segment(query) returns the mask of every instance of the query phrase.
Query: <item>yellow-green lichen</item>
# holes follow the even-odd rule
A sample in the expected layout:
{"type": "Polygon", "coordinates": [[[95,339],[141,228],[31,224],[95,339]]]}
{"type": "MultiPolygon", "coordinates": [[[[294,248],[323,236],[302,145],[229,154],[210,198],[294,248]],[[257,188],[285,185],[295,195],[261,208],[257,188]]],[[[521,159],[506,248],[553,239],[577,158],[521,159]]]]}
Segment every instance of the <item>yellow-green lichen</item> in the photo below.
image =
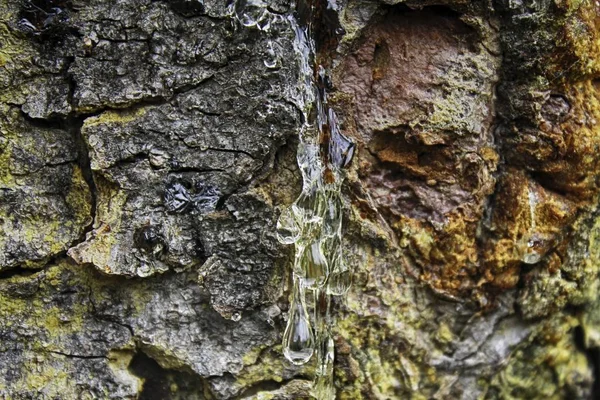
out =
{"type": "MultiPolygon", "coordinates": [[[[277,382],[283,382],[291,372],[290,368],[295,368],[287,361],[281,357],[282,347],[280,344],[271,348],[265,348],[259,351],[258,348],[253,349],[243,357],[244,361],[244,367],[236,376],[236,386],[243,388],[248,388],[261,382],[271,380],[277,382]]],[[[313,363],[308,363],[299,368],[298,374],[305,376],[314,376],[314,367],[313,363]]]]}
{"type": "Polygon", "coordinates": [[[576,398],[584,398],[584,390],[593,380],[592,373],[587,356],[578,349],[574,339],[573,331],[578,325],[577,319],[572,317],[558,315],[539,325],[527,341],[521,344],[513,353],[504,367],[492,378],[486,398],[507,400],[531,398],[563,399],[572,396],[576,398]]]}
{"type": "MultiPolygon", "coordinates": [[[[366,388],[381,398],[395,398],[399,396],[407,396],[418,391],[422,379],[426,375],[435,380],[433,370],[421,371],[422,360],[420,355],[411,351],[405,346],[407,342],[403,332],[395,331],[402,323],[395,318],[385,326],[378,325],[375,319],[368,319],[354,315],[349,315],[339,319],[336,329],[347,342],[351,349],[347,356],[339,356],[349,360],[355,360],[361,366],[351,375],[338,374],[338,378],[343,388],[340,394],[341,398],[351,398],[351,393],[357,393],[366,388]],[[380,343],[387,343],[387,347],[382,347],[380,343]]],[[[402,313],[388,310],[389,315],[400,315],[402,313]]]]}
{"type": "Polygon", "coordinates": [[[81,264],[92,264],[102,271],[109,274],[113,272],[112,265],[112,261],[113,247],[117,240],[116,236],[120,229],[122,221],[122,215],[124,206],[127,200],[127,196],[125,192],[119,190],[113,185],[102,179],[96,180],[97,196],[99,198],[110,199],[106,202],[100,202],[97,207],[96,215],[97,213],[96,221],[101,221],[95,226],[91,237],[83,243],[69,250],[69,255],[77,262],[81,264]]]}
{"type": "MultiPolygon", "coordinates": [[[[48,258],[67,249],[83,230],[91,221],[91,196],[89,188],[82,175],[81,169],[73,164],[72,169],[71,184],[66,188],[65,197],[65,204],[67,208],[61,211],[64,215],[56,216],[56,205],[49,200],[38,199],[37,207],[34,212],[18,220],[15,229],[10,228],[10,223],[16,216],[7,209],[8,214],[1,220],[5,221],[4,234],[0,235],[0,249],[6,248],[8,242],[16,242],[21,243],[25,246],[40,246],[31,250],[33,254],[38,254],[43,257],[36,256],[35,258],[22,260],[21,265],[25,267],[35,268],[45,264],[48,258]]],[[[3,212],[0,208],[0,217],[3,212]]]]}
{"type": "Polygon", "coordinates": [[[144,116],[148,108],[138,107],[130,109],[122,110],[109,110],[104,112],[97,116],[86,119],[84,125],[84,129],[88,127],[92,127],[98,125],[122,124],[126,124],[134,121],[144,116]]]}
{"type": "Polygon", "coordinates": [[[129,369],[130,364],[135,354],[132,350],[115,349],[117,350],[111,350],[108,354],[108,365],[111,370],[116,381],[128,387],[134,388],[134,391],[140,392],[145,380],[133,374],[129,369]]]}

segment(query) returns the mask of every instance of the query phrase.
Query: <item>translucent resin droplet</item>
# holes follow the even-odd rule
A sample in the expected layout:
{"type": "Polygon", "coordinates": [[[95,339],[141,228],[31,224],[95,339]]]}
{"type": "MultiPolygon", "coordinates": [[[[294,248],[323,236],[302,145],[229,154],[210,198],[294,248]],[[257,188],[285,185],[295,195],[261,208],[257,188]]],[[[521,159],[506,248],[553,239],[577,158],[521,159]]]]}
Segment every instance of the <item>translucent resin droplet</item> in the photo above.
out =
{"type": "Polygon", "coordinates": [[[259,30],[268,31],[270,30],[272,21],[270,13],[267,10],[258,21],[256,25],[256,26],[259,30]]]}
{"type": "Polygon", "coordinates": [[[163,199],[164,199],[165,208],[170,212],[175,212],[182,213],[188,209],[192,203],[192,199],[185,185],[180,182],[170,182],[167,186],[165,190],[163,199]]]}
{"type": "Polygon", "coordinates": [[[334,352],[334,343],[332,337],[327,333],[320,341],[318,351],[319,358],[316,373],[316,379],[314,389],[313,391],[316,398],[320,400],[331,400],[335,399],[335,388],[333,384],[334,352]]]}
{"type": "Polygon", "coordinates": [[[314,289],[324,285],[326,281],[328,272],[328,265],[322,249],[322,245],[320,241],[315,241],[303,247],[296,259],[295,273],[296,273],[302,278],[304,286],[309,289],[314,289]]]}
{"type": "Polygon", "coordinates": [[[272,41],[269,41],[267,46],[265,59],[263,61],[265,66],[270,69],[278,69],[281,65],[279,50],[278,45],[273,43],[272,41]]]}
{"type": "Polygon", "coordinates": [[[298,242],[299,245],[305,246],[317,240],[321,237],[323,224],[324,197],[320,190],[308,190],[310,191],[303,192],[292,205],[292,209],[295,216],[301,227],[301,236],[298,242]]]}
{"type": "Polygon", "coordinates": [[[277,233],[277,237],[280,243],[285,244],[292,244],[296,242],[299,238],[301,233],[301,228],[297,221],[291,208],[286,208],[281,213],[276,225],[277,233]]]}
{"type": "Polygon", "coordinates": [[[342,203],[340,198],[338,194],[333,192],[327,196],[327,200],[324,209],[325,213],[323,219],[323,229],[324,235],[329,236],[341,236],[342,216],[342,203]]]}
{"type": "Polygon", "coordinates": [[[342,253],[342,248],[341,239],[339,235],[329,237],[325,237],[322,241],[323,247],[323,251],[326,257],[328,264],[329,271],[332,272],[341,271],[342,253]]]}
{"type": "MultiPolygon", "coordinates": [[[[306,188],[311,188],[319,184],[321,179],[322,167],[320,156],[319,147],[317,144],[309,143],[302,143],[298,145],[297,156],[297,162],[303,177],[303,186],[306,188]]],[[[304,131],[313,131],[307,127],[304,131]]]]}
{"type": "MultiPolygon", "coordinates": [[[[341,295],[347,292],[351,282],[350,273],[342,259],[342,199],[340,194],[345,174],[344,168],[351,162],[355,148],[354,143],[341,132],[336,114],[328,105],[328,91],[334,87],[326,68],[318,64],[314,38],[313,9],[300,2],[295,16],[287,19],[296,33],[294,48],[298,57],[299,83],[288,95],[302,112],[304,120],[298,136],[297,161],[302,178],[302,192],[290,208],[282,213],[277,225],[277,237],[282,243],[295,244],[294,274],[294,288],[289,320],[284,335],[283,347],[286,358],[295,364],[303,364],[311,358],[313,352],[317,352],[316,382],[312,393],[318,400],[335,400],[335,389],[333,383],[334,343],[330,332],[334,322],[330,312],[332,295],[341,295]]],[[[264,63],[267,68],[278,68],[274,55],[285,59],[274,43],[268,42],[264,63]]],[[[268,22],[250,22],[260,31],[268,29],[268,22]]],[[[238,0],[246,14],[251,0],[238,0]]],[[[275,15],[268,11],[270,23],[276,23],[275,15]]],[[[262,16],[252,20],[261,21],[266,17],[262,16]]],[[[327,2],[328,6],[335,6],[335,2],[327,2]]]]}
{"type": "Polygon", "coordinates": [[[528,250],[527,252],[526,250],[522,257],[522,261],[526,264],[535,264],[539,262],[541,260],[542,256],[541,254],[534,250],[528,250]]]}
{"type": "Polygon", "coordinates": [[[314,352],[314,335],[309,320],[308,314],[305,307],[303,292],[300,280],[294,277],[294,290],[293,288],[291,307],[289,313],[289,317],[283,339],[283,352],[286,358],[292,363],[296,365],[302,365],[309,361],[314,352]]]}
{"type": "Polygon", "coordinates": [[[354,152],[354,143],[341,133],[338,127],[337,117],[333,109],[329,109],[329,121],[331,129],[331,137],[329,147],[329,158],[335,169],[338,170],[348,165],[352,159],[354,152]]]}
{"type": "Polygon", "coordinates": [[[333,340],[330,336],[326,336],[320,343],[320,358],[318,362],[316,373],[319,376],[326,376],[332,374],[333,370],[334,356],[334,344],[333,340]]]}
{"type": "Polygon", "coordinates": [[[262,0],[235,0],[234,10],[235,16],[242,25],[248,27],[253,27],[258,25],[263,19],[267,18],[267,4],[262,0]]]}
{"type": "Polygon", "coordinates": [[[293,204],[292,208],[297,218],[305,222],[321,222],[325,205],[325,200],[321,191],[314,187],[304,191],[301,194],[293,204]]]}
{"type": "Polygon", "coordinates": [[[351,276],[350,271],[346,270],[341,272],[335,272],[331,273],[328,279],[327,286],[327,294],[336,296],[340,296],[345,295],[348,291],[351,285],[351,276]]]}
{"type": "Polygon", "coordinates": [[[526,244],[524,252],[523,251],[522,261],[527,264],[535,264],[541,261],[542,257],[546,254],[550,246],[548,246],[548,242],[542,239],[539,235],[535,234],[530,237],[526,244]]]}

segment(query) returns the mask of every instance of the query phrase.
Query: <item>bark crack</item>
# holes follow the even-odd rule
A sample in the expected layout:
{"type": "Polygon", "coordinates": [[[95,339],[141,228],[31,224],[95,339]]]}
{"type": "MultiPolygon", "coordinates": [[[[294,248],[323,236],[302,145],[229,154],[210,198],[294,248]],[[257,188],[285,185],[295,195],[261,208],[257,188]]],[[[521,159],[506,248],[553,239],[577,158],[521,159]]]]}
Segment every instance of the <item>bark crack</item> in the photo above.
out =
{"type": "Polygon", "coordinates": [[[85,359],[107,359],[109,358],[105,355],[88,355],[72,354],[54,350],[45,350],[46,353],[48,353],[60,355],[68,358],[85,359]]]}

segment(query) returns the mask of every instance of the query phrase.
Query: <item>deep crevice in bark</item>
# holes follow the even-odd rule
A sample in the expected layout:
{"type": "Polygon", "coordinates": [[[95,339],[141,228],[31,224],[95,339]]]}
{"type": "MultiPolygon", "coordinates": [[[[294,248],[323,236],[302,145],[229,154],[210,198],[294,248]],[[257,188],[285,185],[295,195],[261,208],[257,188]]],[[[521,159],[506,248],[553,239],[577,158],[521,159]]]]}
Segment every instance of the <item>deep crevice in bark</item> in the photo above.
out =
{"type": "Polygon", "coordinates": [[[67,255],[67,251],[65,250],[52,255],[47,257],[40,260],[32,260],[38,262],[39,262],[39,266],[31,268],[24,267],[22,264],[17,265],[11,268],[6,269],[0,272],[0,280],[5,279],[9,279],[13,277],[19,276],[24,277],[32,277],[38,273],[42,272],[45,268],[49,266],[58,264],[61,260],[71,260],[67,255]]]}
{"type": "Polygon", "coordinates": [[[51,350],[49,350],[46,352],[59,355],[70,358],[85,359],[107,359],[108,357],[104,355],[83,355],[73,354],[57,351],[51,350]]]}
{"type": "Polygon", "coordinates": [[[83,177],[89,187],[91,198],[91,221],[89,225],[85,227],[77,243],[72,244],[72,247],[85,241],[87,234],[92,231],[96,217],[97,203],[97,190],[94,179],[88,150],[84,139],[81,133],[84,120],[83,118],[73,118],[71,121],[71,133],[77,146],[78,154],[78,164],[81,169],[83,177]]]}
{"type": "Polygon", "coordinates": [[[573,336],[575,344],[580,351],[585,354],[592,367],[593,375],[593,380],[594,380],[592,388],[591,399],[600,399],[600,348],[596,347],[587,348],[585,341],[585,334],[583,326],[576,326],[573,331],[573,336]]]}
{"type": "Polygon", "coordinates": [[[164,400],[172,398],[172,390],[173,384],[180,391],[199,394],[204,392],[204,384],[203,379],[190,373],[163,368],[158,362],[141,350],[139,348],[128,368],[130,372],[144,380],[141,392],[139,394],[138,400],[164,400]]]}
{"type": "Polygon", "coordinates": [[[591,348],[587,350],[588,359],[590,360],[593,367],[594,379],[592,390],[592,394],[591,399],[600,399],[600,348],[591,348]]]}
{"type": "Polygon", "coordinates": [[[20,277],[29,277],[41,271],[38,269],[32,269],[20,267],[15,267],[7,270],[0,271],[0,280],[8,279],[19,276],[20,277]]]}
{"type": "Polygon", "coordinates": [[[268,380],[262,381],[250,387],[243,391],[240,395],[236,396],[236,399],[243,399],[252,398],[261,392],[266,392],[275,391],[279,389],[288,383],[293,381],[304,380],[311,382],[312,378],[300,375],[293,378],[285,380],[278,381],[274,380],[268,380]]]}

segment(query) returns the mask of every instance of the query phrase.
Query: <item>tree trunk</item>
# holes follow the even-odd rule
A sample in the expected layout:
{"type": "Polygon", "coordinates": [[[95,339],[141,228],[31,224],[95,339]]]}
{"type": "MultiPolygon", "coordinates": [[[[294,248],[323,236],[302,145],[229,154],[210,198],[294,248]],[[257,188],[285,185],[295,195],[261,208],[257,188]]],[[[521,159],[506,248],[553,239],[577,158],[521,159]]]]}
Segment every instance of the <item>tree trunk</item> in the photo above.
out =
{"type": "Polygon", "coordinates": [[[305,145],[301,133],[315,116],[309,92],[316,89],[331,108],[327,125],[333,137],[335,114],[343,134],[354,142],[354,158],[339,176],[343,214],[343,258],[353,277],[348,294],[330,298],[335,357],[333,380],[338,399],[594,399],[600,396],[596,374],[600,364],[600,210],[600,6],[593,0],[412,0],[316,0],[294,4],[285,0],[79,0],[0,0],[0,397],[8,399],[298,399],[313,396],[316,360],[297,366],[285,360],[281,343],[289,314],[295,248],[278,242],[277,219],[299,196],[307,176],[297,166],[296,151],[305,145]],[[298,35],[308,31],[314,53],[304,53],[298,35]]]}

